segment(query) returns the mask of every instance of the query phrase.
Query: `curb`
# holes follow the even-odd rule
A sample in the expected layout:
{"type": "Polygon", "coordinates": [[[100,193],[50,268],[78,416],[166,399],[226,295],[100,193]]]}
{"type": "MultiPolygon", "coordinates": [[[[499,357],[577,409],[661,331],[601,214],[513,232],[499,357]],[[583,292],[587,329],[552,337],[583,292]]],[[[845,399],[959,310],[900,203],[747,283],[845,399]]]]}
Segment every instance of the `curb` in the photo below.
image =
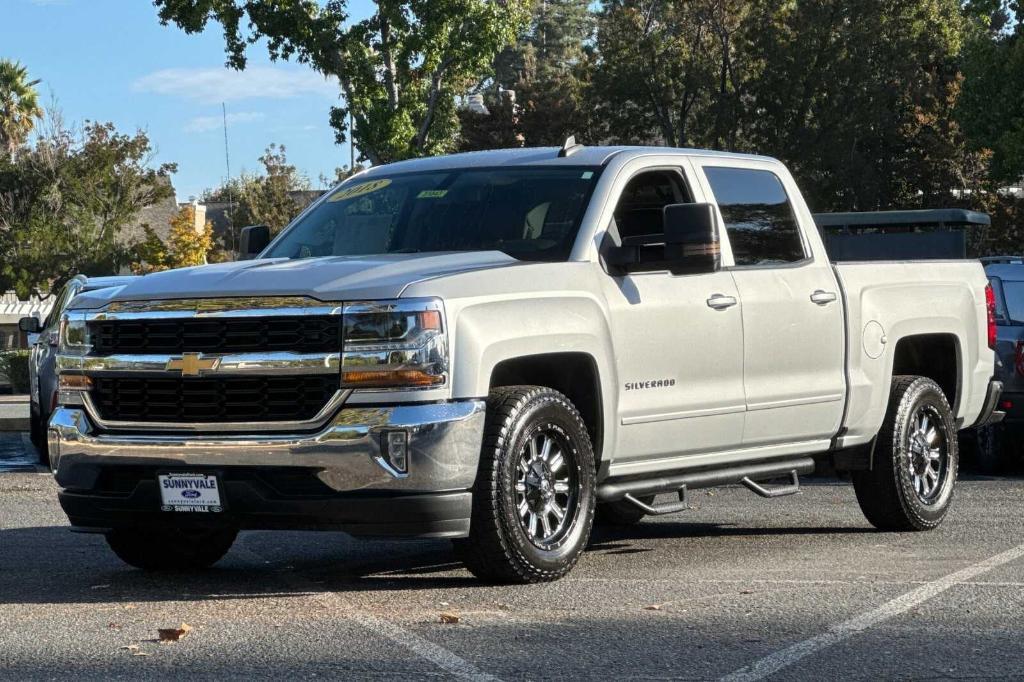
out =
{"type": "Polygon", "coordinates": [[[0,432],[13,432],[28,431],[30,428],[30,420],[27,418],[0,418],[0,432]]]}

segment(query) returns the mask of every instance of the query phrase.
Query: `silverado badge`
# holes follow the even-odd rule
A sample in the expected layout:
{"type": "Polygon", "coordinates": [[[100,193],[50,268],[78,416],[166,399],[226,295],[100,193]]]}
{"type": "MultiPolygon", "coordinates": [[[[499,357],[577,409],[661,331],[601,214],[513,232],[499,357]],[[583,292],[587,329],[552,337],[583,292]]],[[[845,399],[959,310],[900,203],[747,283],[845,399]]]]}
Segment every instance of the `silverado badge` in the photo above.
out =
{"type": "Polygon", "coordinates": [[[193,353],[184,353],[181,358],[170,359],[167,363],[165,369],[168,371],[180,371],[183,376],[190,376],[194,377],[202,375],[204,372],[216,370],[220,363],[220,358],[204,358],[202,353],[193,353]]]}

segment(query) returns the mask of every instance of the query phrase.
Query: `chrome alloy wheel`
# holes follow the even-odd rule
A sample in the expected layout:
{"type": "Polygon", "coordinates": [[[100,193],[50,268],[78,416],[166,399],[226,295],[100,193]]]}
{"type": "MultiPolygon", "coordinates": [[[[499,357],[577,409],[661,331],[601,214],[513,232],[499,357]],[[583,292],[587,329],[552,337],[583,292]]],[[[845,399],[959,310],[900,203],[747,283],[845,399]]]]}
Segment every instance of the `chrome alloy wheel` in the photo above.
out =
{"type": "Polygon", "coordinates": [[[542,549],[553,549],[559,545],[571,527],[578,507],[577,478],[575,462],[567,459],[572,456],[567,437],[554,428],[546,427],[532,435],[520,453],[517,464],[515,488],[515,497],[520,524],[532,544],[542,549]]]}
{"type": "Polygon", "coordinates": [[[925,504],[933,503],[941,490],[948,466],[948,449],[943,432],[937,427],[941,422],[941,417],[935,408],[927,404],[921,406],[915,411],[908,436],[907,463],[911,482],[920,501],[925,504]]]}

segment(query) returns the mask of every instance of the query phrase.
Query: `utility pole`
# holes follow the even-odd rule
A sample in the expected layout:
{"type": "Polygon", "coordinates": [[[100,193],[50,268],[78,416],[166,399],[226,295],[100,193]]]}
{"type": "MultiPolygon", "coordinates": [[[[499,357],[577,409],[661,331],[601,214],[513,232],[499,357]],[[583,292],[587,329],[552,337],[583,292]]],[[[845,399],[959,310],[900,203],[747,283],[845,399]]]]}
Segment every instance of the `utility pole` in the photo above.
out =
{"type": "Polygon", "coordinates": [[[226,104],[222,101],[222,109],[226,174],[225,188],[227,193],[228,203],[227,217],[228,219],[228,234],[230,235],[232,255],[237,253],[237,241],[233,221],[233,207],[229,153],[226,112],[226,104]]]}

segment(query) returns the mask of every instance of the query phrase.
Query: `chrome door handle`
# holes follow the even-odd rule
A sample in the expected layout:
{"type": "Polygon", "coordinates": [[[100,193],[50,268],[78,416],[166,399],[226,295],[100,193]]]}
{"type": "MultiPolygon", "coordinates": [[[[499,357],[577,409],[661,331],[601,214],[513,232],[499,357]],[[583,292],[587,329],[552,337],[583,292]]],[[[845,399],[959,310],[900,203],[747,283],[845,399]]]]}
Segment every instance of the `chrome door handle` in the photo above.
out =
{"type": "Polygon", "coordinates": [[[810,300],[816,304],[823,305],[836,301],[837,297],[834,292],[828,292],[819,289],[813,292],[810,296],[810,300]]]}
{"type": "Polygon", "coordinates": [[[737,304],[737,300],[735,297],[718,294],[713,294],[706,302],[709,307],[718,310],[722,310],[733,306],[737,304]]]}

